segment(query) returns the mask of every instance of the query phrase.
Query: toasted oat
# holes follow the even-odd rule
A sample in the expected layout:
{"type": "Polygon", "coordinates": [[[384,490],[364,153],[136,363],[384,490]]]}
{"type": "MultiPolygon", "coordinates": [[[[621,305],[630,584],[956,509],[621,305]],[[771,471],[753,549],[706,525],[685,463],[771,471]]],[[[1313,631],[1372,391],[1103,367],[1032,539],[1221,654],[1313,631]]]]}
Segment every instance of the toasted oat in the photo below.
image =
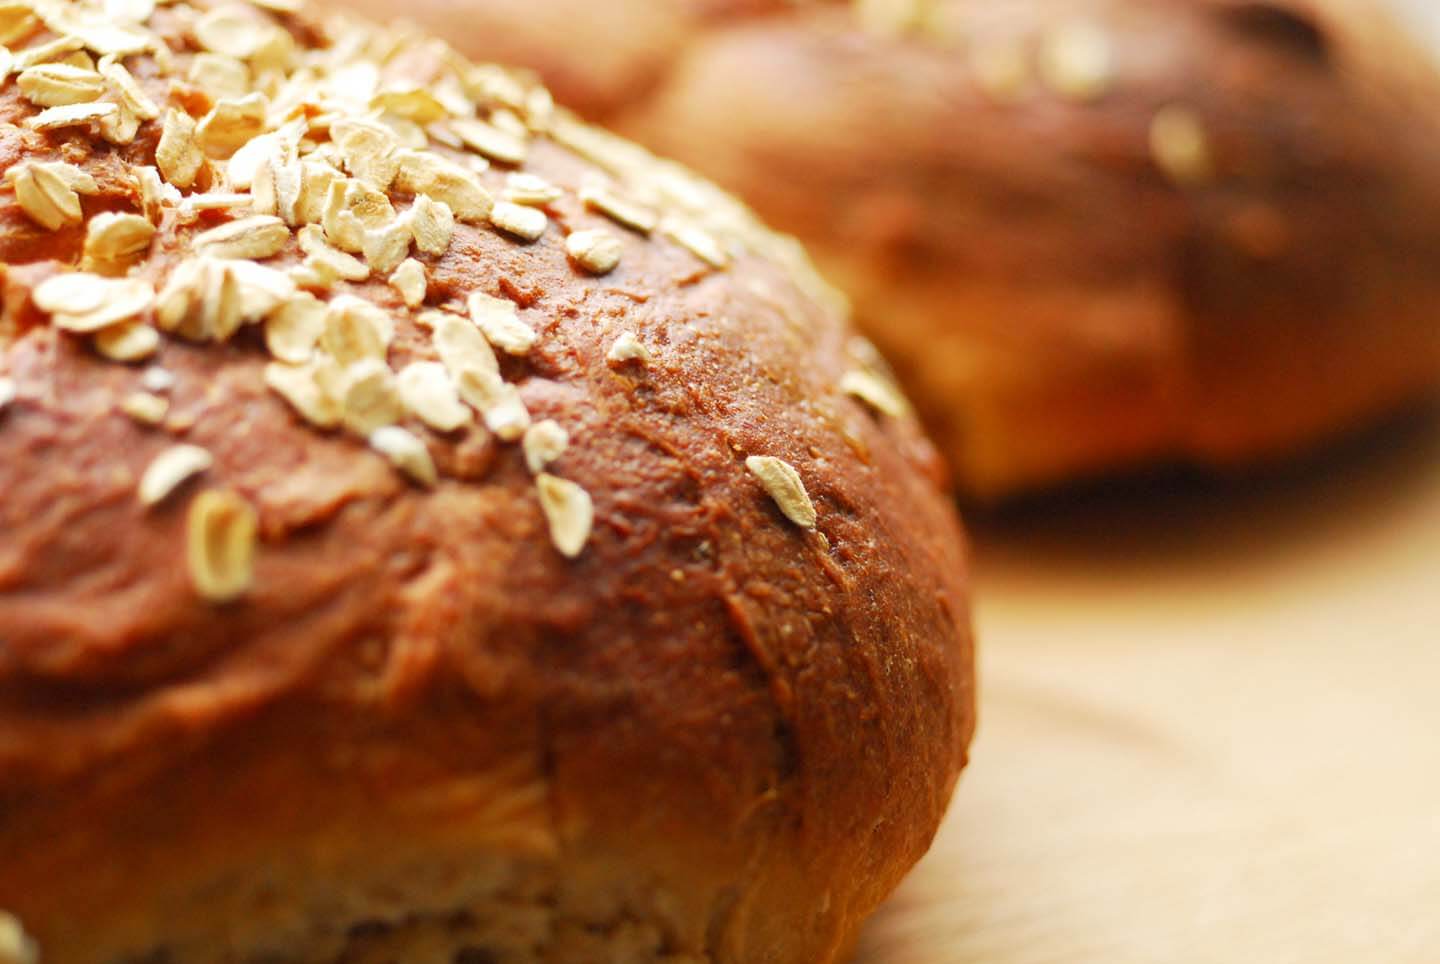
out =
{"type": "Polygon", "coordinates": [[[241,60],[247,60],[259,54],[275,40],[276,28],[262,19],[245,5],[233,4],[214,8],[203,14],[194,25],[195,37],[205,49],[241,60]]]}
{"type": "Polygon", "coordinates": [[[115,113],[100,119],[98,128],[102,139],[111,144],[122,146],[132,144],[137,136],[141,121],[122,104],[115,113]]]}
{"type": "Polygon", "coordinates": [[[524,355],[532,348],[538,337],[534,330],[519,319],[516,305],[511,301],[477,292],[468,297],[467,305],[471,318],[492,345],[510,355],[524,355]]]}
{"type": "Polygon", "coordinates": [[[267,386],[278,394],[303,418],[313,426],[323,429],[333,428],[339,424],[341,412],[340,402],[327,388],[322,366],[313,362],[301,365],[294,365],[272,362],[266,366],[264,375],[267,386]]]}
{"type": "Polygon", "coordinates": [[[155,233],[155,226],[144,218],[134,214],[106,212],[91,218],[88,223],[83,252],[85,270],[108,275],[121,275],[145,256],[155,233]]]}
{"type": "Polygon", "coordinates": [[[525,432],[522,441],[522,447],[527,467],[532,474],[538,474],[563,454],[569,444],[569,435],[560,424],[552,419],[546,419],[531,425],[525,432]]]}
{"type": "Polygon", "coordinates": [[[597,275],[604,275],[614,270],[620,262],[624,249],[618,238],[603,229],[574,231],[566,239],[567,250],[572,258],[589,273],[597,275]]]}
{"type": "Polygon", "coordinates": [[[363,238],[362,249],[366,262],[374,273],[386,275],[394,271],[408,255],[413,236],[409,218],[399,218],[382,228],[365,230],[363,238]]]}
{"type": "Polygon", "coordinates": [[[17,200],[21,208],[31,220],[50,230],[57,230],[65,225],[78,223],[84,218],[79,194],[52,165],[28,162],[16,167],[11,177],[17,200]]]}
{"type": "Polygon", "coordinates": [[[536,208],[524,206],[507,201],[502,201],[494,204],[489,217],[491,223],[502,230],[523,240],[533,242],[543,235],[548,223],[548,219],[544,212],[536,208]]]}
{"type": "Polygon", "coordinates": [[[544,206],[552,203],[562,196],[561,190],[557,187],[538,175],[522,172],[513,172],[507,178],[504,199],[516,204],[535,206],[544,206]]]}
{"type": "Polygon", "coordinates": [[[249,66],[241,60],[226,55],[200,51],[193,57],[188,70],[188,80],[215,99],[243,97],[251,88],[251,75],[249,66]]]}
{"type": "Polygon", "coordinates": [[[43,107],[52,107],[90,103],[99,99],[106,91],[105,78],[97,72],[61,63],[35,65],[19,73],[17,83],[23,95],[33,104],[43,107]]]}
{"type": "Polygon", "coordinates": [[[258,524],[255,510],[247,501],[233,492],[210,490],[201,493],[191,502],[187,517],[187,564],[192,585],[203,598],[214,603],[232,602],[248,591],[252,584],[258,524]]]}
{"type": "Polygon", "coordinates": [[[623,196],[610,187],[598,184],[590,184],[581,189],[580,198],[589,207],[603,214],[619,224],[645,235],[650,234],[658,224],[659,216],[653,209],[623,196]]]}
{"type": "Polygon", "coordinates": [[[266,124],[267,98],[261,93],[252,93],[241,97],[220,99],[200,121],[196,129],[196,137],[205,153],[212,158],[227,159],[251,140],[264,133],[266,124]]]}
{"type": "Polygon", "coordinates": [[[137,496],[141,504],[147,507],[157,505],[188,480],[210,469],[214,463],[213,455],[205,449],[194,445],[181,444],[172,446],[163,451],[152,460],[141,477],[137,490],[137,496]]]}
{"type": "Polygon", "coordinates": [[[633,332],[625,331],[620,334],[612,344],[607,354],[607,360],[614,364],[623,364],[630,361],[637,361],[643,365],[648,365],[654,359],[651,351],[637,338],[633,332]]]}
{"type": "Polygon", "coordinates": [[[398,141],[392,130],[377,122],[355,119],[345,119],[331,126],[331,137],[344,163],[345,169],[351,176],[365,181],[381,190],[389,188],[399,172],[400,160],[397,155],[398,141]]]}
{"type": "Polygon", "coordinates": [[[43,63],[58,62],[84,49],[85,45],[82,39],[72,34],[67,34],[44,43],[28,47],[18,52],[14,58],[13,69],[19,71],[43,63]]]}
{"type": "Polygon", "coordinates": [[[682,222],[671,221],[662,225],[664,233],[713,268],[723,269],[728,266],[730,259],[728,254],[709,232],[695,225],[682,222]]]}
{"type": "Polygon", "coordinates": [[[589,494],[577,484],[542,472],[536,479],[536,486],[541,508],[548,525],[553,546],[565,557],[574,558],[580,555],[591,534],[594,514],[593,502],[589,494]]]}
{"type": "Polygon", "coordinates": [[[205,158],[196,139],[196,123],[189,115],[171,108],[165,114],[161,137],[157,145],[155,155],[156,165],[166,181],[179,188],[185,189],[193,185],[205,158]]]}
{"type": "Polygon", "coordinates": [[[1050,89],[1065,98],[1079,102],[1093,101],[1107,93],[1113,82],[1114,54],[1110,36],[1096,24],[1085,22],[1074,22],[1060,25],[1049,31],[1041,43],[1038,66],[1041,78],[1050,89]]]}
{"type": "Polygon", "coordinates": [[[425,300],[428,280],[424,264],[412,258],[402,262],[389,277],[389,283],[401,296],[405,304],[411,308],[418,308],[425,300]]]}
{"type": "Polygon", "coordinates": [[[8,964],[39,964],[39,949],[33,940],[27,935],[18,919],[8,912],[0,911],[0,960],[8,964]]]}
{"type": "Polygon", "coordinates": [[[1157,166],[1176,184],[1186,186],[1201,184],[1213,175],[1213,160],[1208,139],[1203,122],[1197,114],[1187,107],[1172,105],[1161,109],[1152,120],[1149,135],[1151,155],[1157,166]]]}
{"type": "Polygon", "coordinates": [[[793,466],[780,459],[767,456],[751,456],[746,459],[746,467],[758,480],[785,516],[796,525],[806,529],[814,529],[817,519],[817,513],[800,476],[793,466]]]}
{"type": "Polygon", "coordinates": [[[254,196],[241,193],[217,192],[206,192],[187,195],[176,206],[187,218],[208,211],[228,211],[238,215],[253,210],[254,196]]]}
{"type": "Polygon", "coordinates": [[[126,322],[97,331],[92,340],[95,348],[103,356],[116,362],[136,362],[152,356],[158,351],[160,344],[160,335],[152,326],[139,322],[126,322]]]}
{"type": "Polygon", "coordinates": [[[289,284],[284,275],[250,262],[221,260],[207,255],[201,255],[179,263],[156,301],[156,320],[162,329],[193,341],[227,341],[246,321],[257,321],[283,299],[282,283],[289,284]],[[247,277],[251,284],[242,283],[247,277]]]}
{"type": "Polygon", "coordinates": [[[147,391],[163,393],[172,390],[176,383],[176,376],[167,369],[157,365],[153,365],[145,369],[141,376],[141,384],[147,391]]]}
{"type": "Polygon", "coordinates": [[[432,458],[423,441],[409,431],[396,426],[384,426],[373,431],[369,438],[370,447],[384,456],[398,470],[422,486],[432,487],[438,482],[438,474],[432,458]]]}
{"type": "Polygon", "coordinates": [[[349,254],[339,251],[326,243],[324,233],[315,226],[307,226],[298,233],[300,247],[308,256],[306,264],[331,277],[331,284],[335,278],[355,282],[364,281],[371,275],[370,267],[363,261],[349,254]]]}
{"type": "Polygon", "coordinates": [[[126,396],[120,403],[120,411],[138,423],[149,426],[156,426],[163,422],[169,410],[170,401],[151,392],[135,392],[126,396]]]}
{"type": "Polygon", "coordinates": [[[326,305],[309,293],[301,293],[290,299],[277,310],[266,318],[264,331],[267,349],[276,360],[293,364],[303,364],[311,358],[315,347],[326,328],[326,305]]]}
{"type": "Polygon", "coordinates": [[[463,399],[481,413],[487,428],[503,441],[512,442],[520,439],[530,424],[529,412],[514,385],[504,382],[499,373],[476,368],[467,368],[457,373],[458,388],[463,399]]]}
{"type": "Polygon", "coordinates": [[[326,308],[325,327],[320,343],[327,353],[344,367],[370,359],[384,363],[394,332],[392,320],[385,311],[369,302],[353,296],[343,295],[330,302],[326,308]]]}
{"type": "Polygon", "coordinates": [[[461,402],[455,385],[443,364],[435,362],[415,362],[406,366],[397,376],[397,386],[402,403],[407,411],[419,418],[429,427],[439,432],[451,432],[470,422],[469,409],[461,402]]]}
{"type": "Polygon", "coordinates": [[[48,131],[91,124],[116,114],[120,110],[116,104],[104,102],[76,103],[48,108],[29,118],[25,122],[26,126],[37,131],[48,131]]]}
{"type": "Polygon", "coordinates": [[[482,222],[489,217],[494,203],[492,196],[484,189],[470,172],[443,157],[428,151],[403,150],[398,153],[399,166],[394,185],[400,190],[419,197],[423,196],[446,205],[455,218],[468,223],[482,222]]]}
{"type": "Polygon", "coordinates": [[[451,127],[465,146],[491,160],[508,165],[518,165],[524,162],[528,153],[528,148],[523,138],[481,121],[467,118],[457,118],[451,122],[451,127]]]}
{"type": "Polygon", "coordinates": [[[365,359],[349,366],[345,371],[344,387],[341,397],[341,422],[346,429],[361,437],[369,437],[376,429],[396,423],[404,414],[394,373],[381,360],[365,359]]]}
{"type": "Polygon", "coordinates": [[[54,276],[37,286],[31,295],[36,307],[52,314],[52,323],[59,329],[80,333],[92,333],[134,318],[146,311],[155,303],[155,291],[147,280],[130,278],[112,279],[84,273],[70,273],[54,276]]]}
{"type": "Polygon", "coordinates": [[[290,240],[291,232],[280,218],[266,215],[256,215],[227,223],[199,234],[192,240],[196,250],[213,257],[231,259],[263,260],[279,254],[290,240]]]}
{"type": "Polygon", "coordinates": [[[859,399],[881,413],[896,418],[905,416],[910,410],[908,403],[895,386],[887,379],[872,372],[858,369],[846,373],[839,382],[840,390],[859,399]]]}
{"type": "Polygon", "coordinates": [[[139,120],[151,120],[160,116],[160,109],[144,91],[130,72],[114,56],[108,56],[101,59],[98,65],[98,69],[119,103],[139,120]]]}
{"type": "Polygon", "coordinates": [[[454,378],[458,379],[464,371],[472,369],[498,375],[498,363],[490,344],[473,322],[448,313],[435,312],[422,315],[421,321],[432,329],[432,339],[442,362],[454,378]]]}
{"type": "Polygon", "coordinates": [[[153,224],[158,224],[165,207],[180,204],[181,196],[176,187],[164,182],[157,168],[150,166],[141,166],[131,169],[138,185],[144,216],[153,224]]]}
{"type": "Polygon", "coordinates": [[[449,113],[443,103],[428,90],[422,87],[409,86],[383,90],[370,99],[370,107],[421,125],[433,123],[446,117],[449,113]]]}
{"type": "Polygon", "coordinates": [[[408,213],[416,247],[420,252],[439,257],[447,251],[453,237],[454,217],[450,207],[444,201],[437,201],[423,195],[418,195],[408,213]]]}

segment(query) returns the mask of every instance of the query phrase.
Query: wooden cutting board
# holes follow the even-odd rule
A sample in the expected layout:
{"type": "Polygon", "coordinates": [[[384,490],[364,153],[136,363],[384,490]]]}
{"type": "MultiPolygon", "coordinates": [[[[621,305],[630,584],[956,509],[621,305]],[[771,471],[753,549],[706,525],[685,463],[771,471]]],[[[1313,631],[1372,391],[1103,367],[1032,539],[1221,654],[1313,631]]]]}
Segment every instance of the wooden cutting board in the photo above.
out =
{"type": "Polygon", "coordinates": [[[982,521],[977,531],[982,728],[947,824],[927,858],[868,929],[861,964],[1130,964],[1134,962],[1429,964],[1440,962],[1440,416],[1435,414],[1264,481],[1211,485],[1172,482],[1079,496],[982,521]]]}

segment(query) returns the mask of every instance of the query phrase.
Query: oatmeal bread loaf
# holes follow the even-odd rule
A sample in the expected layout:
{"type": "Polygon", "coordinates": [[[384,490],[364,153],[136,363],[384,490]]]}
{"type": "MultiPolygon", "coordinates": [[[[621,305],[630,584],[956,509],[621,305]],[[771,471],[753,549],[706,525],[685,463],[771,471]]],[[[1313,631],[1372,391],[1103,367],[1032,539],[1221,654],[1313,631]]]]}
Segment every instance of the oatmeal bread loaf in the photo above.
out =
{"type": "MultiPolygon", "coordinates": [[[[807,243],[823,271],[853,298],[858,320],[893,363],[969,494],[987,497],[1132,467],[1180,461],[1228,469],[1293,454],[1432,396],[1440,379],[1440,176],[1440,82],[1431,57],[1410,41],[1381,0],[910,0],[734,4],[671,0],[648,5],[684,22],[647,46],[632,82],[581,86],[561,65],[586,61],[578,37],[547,30],[549,48],[526,63],[566,82],[565,96],[651,148],[695,166],[807,243]]],[[[463,32],[457,21],[505,6],[500,0],[444,1],[456,44],[483,51],[502,30],[463,32]]],[[[587,3],[536,0],[530,21],[587,3]]],[[[433,0],[419,0],[406,13],[424,19],[433,0]]]]}
{"type": "Polygon", "coordinates": [[[935,455],[875,353],[795,247],[712,186],[556,109],[544,89],[501,68],[469,63],[433,39],[320,16],[295,4],[21,1],[0,6],[0,674],[0,960],[60,964],[777,962],[840,961],[862,921],[927,847],[963,764],[974,721],[966,559],[935,455]]]}

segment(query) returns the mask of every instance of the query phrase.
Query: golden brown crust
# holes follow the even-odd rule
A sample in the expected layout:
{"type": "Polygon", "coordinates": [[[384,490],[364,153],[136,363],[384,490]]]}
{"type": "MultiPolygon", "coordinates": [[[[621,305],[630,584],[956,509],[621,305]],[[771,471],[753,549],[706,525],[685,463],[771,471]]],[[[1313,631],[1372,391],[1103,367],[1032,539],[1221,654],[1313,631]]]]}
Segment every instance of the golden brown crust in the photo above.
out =
{"type": "MultiPolygon", "coordinates": [[[[85,229],[38,230],[12,190],[0,194],[3,295],[0,371],[15,395],[0,411],[0,907],[18,916],[55,964],[99,964],[169,952],[174,962],[355,954],[369,930],[490,900],[537,901],[579,921],[644,921],[659,961],[830,961],[929,842],[964,760],[973,722],[965,563],[952,511],[938,492],[938,460],[911,418],[880,414],[840,388],[847,374],[884,375],[834,311],[800,292],[823,293],[786,245],[705,184],[543,109],[480,103],[528,122],[526,170],[557,188],[535,243],[488,223],[459,221],[440,255],[409,248],[427,280],[424,306],[411,310],[381,270],[362,281],[318,280],[296,224],[271,246],[272,221],[222,243],[276,249],[256,262],[301,285],[267,308],[271,320],[307,287],[332,306],[349,294],[382,308],[395,330],[383,366],[436,361],[435,310],[461,318],[476,291],[498,299],[479,323],[499,348],[499,371],[532,422],[553,418],[570,440],[543,471],[586,494],[594,512],[570,558],[563,551],[578,515],[548,516],[522,446],[473,412],[456,432],[430,431],[414,409],[389,426],[423,442],[436,482],[367,432],[313,425],[266,383],[274,351],[256,317],[230,332],[204,307],[173,308],[177,284],[243,209],[194,210],[193,188],[146,203],[133,169],[165,154],[166,106],[203,118],[214,103],[205,90],[158,75],[148,55],[123,58],[161,110],[117,145],[82,127],[40,134],[25,126],[40,110],[10,82],[0,95],[0,156],[10,168],[64,161],[96,182],[76,189],[86,222],[105,210],[153,217],[155,233],[127,280],[162,293],[125,323],[164,327],[153,355],[129,365],[102,358],[83,299],[85,229]],[[813,530],[790,521],[745,464],[748,456],[773,456],[797,468],[817,517],[813,530]],[[580,198],[600,171],[620,190],[652,196],[665,220],[646,238],[580,198]],[[468,892],[451,878],[414,902],[393,899],[395,875],[446,870],[460,855],[474,868],[499,860],[506,884],[468,892]],[[209,453],[208,468],[169,479],[152,506],[136,496],[161,454],[182,443],[209,453]],[[598,277],[571,257],[565,235],[599,229],[622,240],[619,266],[598,277]],[[228,507],[197,551],[218,582],[197,576],[196,507],[211,492],[228,507]],[[253,572],[233,552],[254,512],[253,572]],[[535,339],[520,351],[504,307],[535,339]],[[352,905],[311,891],[353,885],[352,905]],[[625,333],[645,350],[615,353],[625,333]]],[[[388,49],[378,95],[468,71],[417,39],[388,49]]],[[[298,16],[244,10],[306,45],[329,33],[347,65],[366,60],[386,41],[298,16]]],[[[324,165],[337,118],[360,112],[339,92],[278,119],[305,118],[301,153],[324,165]]],[[[194,13],[170,4],[151,19],[183,76],[196,43],[194,13]]],[[[515,165],[493,161],[466,179],[502,199],[515,165]]],[[[194,181],[215,196],[237,169],[212,158],[194,181]]],[[[523,961],[585,960],[542,934],[523,961]]],[[[397,220],[414,226],[414,200],[398,179],[389,194],[397,220]]],[[[341,218],[304,235],[306,245],[346,227],[341,218]]],[[[224,284],[259,299],[250,281],[217,271],[224,284]]],[[[466,153],[435,142],[426,150],[461,165],[466,153]]],[[[509,89],[489,74],[470,76],[471,89],[509,89]]],[[[321,340],[317,358],[358,343],[321,340]]],[[[352,173],[376,158],[345,158],[352,173]]]]}
{"type": "Polygon", "coordinates": [[[852,297],[861,323],[894,363],[948,454],[963,488],[986,496],[1159,459],[1230,465],[1291,452],[1364,423],[1435,389],[1440,370],[1436,252],[1428,237],[1440,216],[1440,133],[1430,106],[1440,88],[1433,66],[1378,10],[1302,0],[1086,0],[1057,7],[1041,0],[813,3],[761,18],[726,16],[675,41],[680,51],[647,96],[606,114],[610,123],[737,191],[768,219],[806,239],[824,271],[852,297]]]}

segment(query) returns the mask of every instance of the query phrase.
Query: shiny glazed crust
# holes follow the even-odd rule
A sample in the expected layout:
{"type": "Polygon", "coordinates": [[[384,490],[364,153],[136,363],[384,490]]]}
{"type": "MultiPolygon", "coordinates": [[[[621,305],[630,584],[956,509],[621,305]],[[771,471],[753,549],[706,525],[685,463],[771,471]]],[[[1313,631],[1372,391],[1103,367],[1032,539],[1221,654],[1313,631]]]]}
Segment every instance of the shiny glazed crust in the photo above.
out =
{"type": "Polygon", "coordinates": [[[160,6],[145,23],[101,31],[99,11],[51,3],[9,49],[52,52],[75,70],[13,74],[0,92],[0,283],[0,912],[0,956],[27,956],[8,924],[21,923],[48,964],[277,961],[820,962],[840,959],[865,917],[928,846],[962,765],[974,723],[966,563],[935,455],[877,361],[794,249],[709,185],[552,110],[542,92],[500,70],[463,63],[434,42],[266,7],[160,6]],[[43,113],[35,98],[81,96],[100,74],[98,120],[43,113]],[[204,47],[248,62],[247,91],[218,91],[229,66],[193,56],[204,47]],[[432,253],[435,209],[454,200],[452,232],[432,253]],[[258,128],[240,100],[264,92],[258,128]]]}
{"type": "MultiPolygon", "coordinates": [[[[1440,217],[1440,133],[1432,106],[1440,89],[1433,66],[1378,8],[1301,0],[861,1],[703,16],[685,2],[686,25],[669,36],[667,70],[656,70],[657,46],[647,47],[644,94],[627,101],[598,86],[568,95],[642,143],[689,163],[741,195],[771,222],[804,238],[824,272],[852,297],[861,325],[890,358],[947,453],[962,489],[985,498],[1130,466],[1176,461],[1233,467],[1296,452],[1433,393],[1440,376],[1440,253],[1429,240],[1440,217]]],[[[585,59],[561,43],[531,65],[585,59]]],[[[456,37],[483,51],[486,36],[456,37]]]]}

